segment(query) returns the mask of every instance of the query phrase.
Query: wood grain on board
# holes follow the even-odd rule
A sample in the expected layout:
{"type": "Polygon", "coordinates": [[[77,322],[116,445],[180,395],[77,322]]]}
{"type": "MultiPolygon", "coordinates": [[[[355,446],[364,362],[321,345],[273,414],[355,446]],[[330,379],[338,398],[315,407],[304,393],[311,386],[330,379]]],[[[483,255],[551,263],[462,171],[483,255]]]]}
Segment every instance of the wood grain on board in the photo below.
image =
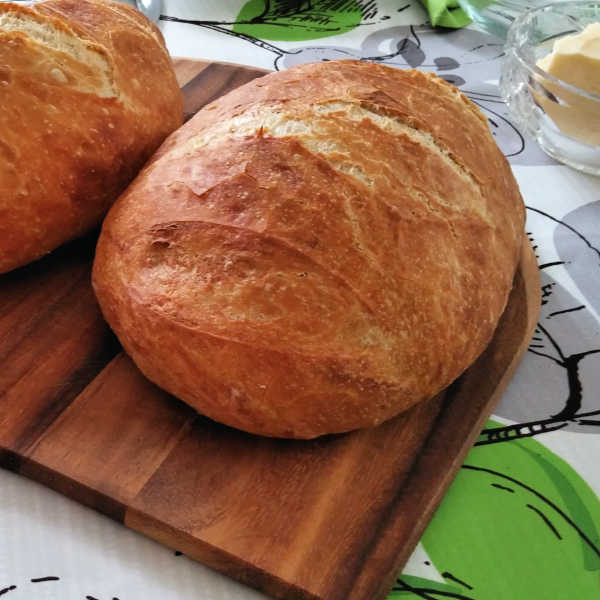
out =
{"type": "MultiPolygon", "coordinates": [[[[540,303],[538,270],[529,244],[525,244],[508,307],[492,342],[474,366],[443,394],[376,428],[309,441],[276,440],[254,436],[222,426],[199,415],[146,380],[123,352],[101,317],[90,287],[90,270],[96,233],[63,247],[35,264],[0,277],[0,356],[4,364],[0,377],[0,464],[39,481],[229,575],[280,598],[324,600],[371,600],[385,597],[512,374],[532,335],[540,303]]],[[[175,64],[184,93],[186,115],[263,72],[243,67],[178,59],[175,64]]]]}

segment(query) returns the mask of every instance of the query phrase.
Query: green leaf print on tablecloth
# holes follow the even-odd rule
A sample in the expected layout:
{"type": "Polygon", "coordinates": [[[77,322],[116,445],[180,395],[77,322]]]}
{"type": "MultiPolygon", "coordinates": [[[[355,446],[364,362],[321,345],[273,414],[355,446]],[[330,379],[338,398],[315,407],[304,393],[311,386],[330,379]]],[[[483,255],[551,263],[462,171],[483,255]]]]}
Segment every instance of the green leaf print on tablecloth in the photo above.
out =
{"type": "Polygon", "coordinates": [[[353,29],[362,22],[364,10],[374,10],[368,8],[369,3],[359,0],[347,0],[343,2],[338,0],[247,0],[236,19],[236,24],[233,28],[233,32],[249,35],[256,38],[275,41],[301,41],[322,38],[344,33],[353,29]]]}
{"type": "MultiPolygon", "coordinates": [[[[482,600],[599,600],[600,593],[600,500],[585,482],[565,461],[533,439],[528,438],[480,446],[473,448],[425,533],[422,542],[434,568],[442,575],[447,584],[402,575],[390,598],[403,597],[436,599],[451,598],[482,600]]],[[[500,425],[489,421],[487,427],[496,427],[500,425]]]]}

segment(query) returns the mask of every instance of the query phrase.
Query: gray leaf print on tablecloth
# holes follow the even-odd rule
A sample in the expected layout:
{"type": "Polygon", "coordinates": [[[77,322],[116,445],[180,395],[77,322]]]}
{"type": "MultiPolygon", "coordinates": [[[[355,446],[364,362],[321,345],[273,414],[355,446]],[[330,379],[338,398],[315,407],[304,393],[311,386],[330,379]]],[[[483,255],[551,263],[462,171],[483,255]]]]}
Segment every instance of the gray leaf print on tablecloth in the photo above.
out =
{"type": "Polygon", "coordinates": [[[495,412],[499,416],[515,421],[521,425],[504,428],[504,432],[490,430],[479,440],[484,443],[539,434],[547,430],[562,429],[580,433],[600,433],[600,398],[597,391],[600,387],[600,324],[589,308],[600,309],[600,237],[597,232],[600,225],[600,202],[594,202],[572,212],[560,220],[538,209],[529,210],[540,230],[554,230],[553,237],[547,238],[546,244],[554,242],[554,259],[541,263],[542,304],[537,328],[525,357],[495,412]],[[566,271],[583,295],[583,299],[573,296],[559,281],[566,271]]]}

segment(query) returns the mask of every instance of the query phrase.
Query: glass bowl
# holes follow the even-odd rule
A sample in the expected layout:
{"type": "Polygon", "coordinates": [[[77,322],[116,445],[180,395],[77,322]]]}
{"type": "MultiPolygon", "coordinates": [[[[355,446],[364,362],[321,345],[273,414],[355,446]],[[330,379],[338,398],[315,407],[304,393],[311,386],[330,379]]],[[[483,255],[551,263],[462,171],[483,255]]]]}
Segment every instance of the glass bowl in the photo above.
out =
{"type": "Polygon", "coordinates": [[[554,41],[562,36],[582,31],[588,24],[600,22],[600,1],[573,1],[555,3],[531,10],[518,17],[510,27],[505,48],[506,52],[500,80],[500,90],[511,114],[521,129],[535,139],[546,153],[558,160],[579,170],[600,176],[600,96],[580,89],[554,77],[537,66],[537,62],[552,51],[554,41]]]}

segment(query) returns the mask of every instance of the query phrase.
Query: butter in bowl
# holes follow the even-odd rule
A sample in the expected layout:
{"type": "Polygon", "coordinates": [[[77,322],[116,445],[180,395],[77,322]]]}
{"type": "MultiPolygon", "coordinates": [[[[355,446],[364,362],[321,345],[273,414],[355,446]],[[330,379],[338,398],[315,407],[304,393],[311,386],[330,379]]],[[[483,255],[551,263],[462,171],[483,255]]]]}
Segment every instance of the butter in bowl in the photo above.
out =
{"type": "Polygon", "coordinates": [[[590,174],[600,175],[600,2],[574,1],[551,4],[525,12],[515,20],[508,30],[505,59],[500,84],[502,95],[512,115],[521,127],[536,140],[546,153],[567,165],[590,174]]]}

